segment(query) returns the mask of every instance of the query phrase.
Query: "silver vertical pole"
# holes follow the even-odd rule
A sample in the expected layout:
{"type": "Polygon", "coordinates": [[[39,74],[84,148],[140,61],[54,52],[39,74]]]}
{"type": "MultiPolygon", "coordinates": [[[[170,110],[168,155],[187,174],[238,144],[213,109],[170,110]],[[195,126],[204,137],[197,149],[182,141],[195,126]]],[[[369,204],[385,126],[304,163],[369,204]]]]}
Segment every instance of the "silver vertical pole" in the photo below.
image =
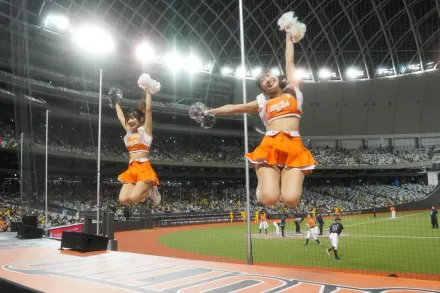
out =
{"type": "Polygon", "coordinates": [[[100,208],[100,181],[101,159],[101,134],[102,106],[102,69],[100,69],[100,75],[99,96],[99,111],[98,132],[98,149],[97,170],[97,226],[96,231],[97,235],[99,234],[100,208]]]}
{"type": "Polygon", "coordinates": [[[50,110],[46,110],[46,136],[45,155],[45,225],[46,235],[48,235],[48,144],[49,136],[48,138],[49,132],[49,125],[48,127],[49,121],[49,114],[50,110]]]}
{"type": "Polygon", "coordinates": [[[21,216],[23,219],[23,186],[24,182],[23,175],[23,162],[24,144],[24,133],[21,133],[20,150],[20,202],[21,216]]]}
{"type": "MultiPolygon", "coordinates": [[[[251,236],[250,208],[249,170],[249,164],[248,160],[245,160],[245,168],[246,190],[246,196],[247,230],[247,263],[252,266],[253,262],[251,236]]],[[[239,0],[239,8],[240,30],[240,38],[241,60],[241,66],[244,72],[242,79],[243,93],[243,103],[246,104],[247,103],[246,92],[246,74],[245,59],[244,36],[244,31],[243,8],[243,1],[239,0]]],[[[248,129],[247,114],[244,114],[244,137],[245,153],[248,153],[248,129]]]]}

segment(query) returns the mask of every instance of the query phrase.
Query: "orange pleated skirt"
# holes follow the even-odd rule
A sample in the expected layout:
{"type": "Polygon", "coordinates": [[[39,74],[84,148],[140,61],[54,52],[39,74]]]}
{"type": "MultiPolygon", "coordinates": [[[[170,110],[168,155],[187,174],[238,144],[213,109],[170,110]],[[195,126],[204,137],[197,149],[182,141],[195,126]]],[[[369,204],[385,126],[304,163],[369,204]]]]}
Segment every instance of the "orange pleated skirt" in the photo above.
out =
{"type": "Polygon", "coordinates": [[[260,164],[266,164],[283,168],[288,168],[301,170],[306,175],[311,174],[315,167],[316,163],[310,151],[303,146],[301,138],[297,136],[291,136],[288,134],[283,132],[279,132],[272,136],[266,135],[263,139],[261,143],[253,152],[246,154],[247,159],[256,167],[260,164]]]}
{"type": "Polygon", "coordinates": [[[124,183],[129,183],[133,184],[137,182],[148,182],[152,183],[152,186],[157,186],[160,184],[157,175],[153,169],[149,161],[145,161],[141,162],[137,161],[131,161],[127,170],[118,176],[118,180],[124,183]]]}

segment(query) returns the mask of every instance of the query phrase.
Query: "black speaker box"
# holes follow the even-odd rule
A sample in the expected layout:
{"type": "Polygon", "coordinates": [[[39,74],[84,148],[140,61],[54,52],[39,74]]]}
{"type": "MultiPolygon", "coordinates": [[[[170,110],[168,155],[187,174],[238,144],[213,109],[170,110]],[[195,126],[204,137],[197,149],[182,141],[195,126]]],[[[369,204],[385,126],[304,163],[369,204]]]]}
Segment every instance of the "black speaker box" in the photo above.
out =
{"type": "Polygon", "coordinates": [[[11,232],[18,232],[18,229],[19,225],[23,224],[20,222],[11,222],[11,232]]]}
{"type": "Polygon", "coordinates": [[[38,226],[37,216],[23,216],[22,223],[25,225],[30,226],[35,228],[39,227],[38,226]]]}
{"type": "Polygon", "coordinates": [[[43,229],[33,227],[22,224],[18,225],[18,230],[17,237],[20,237],[26,239],[35,239],[42,238],[44,231],[43,229]]]}
{"type": "Polygon", "coordinates": [[[24,286],[18,283],[13,282],[3,278],[0,278],[0,288],[2,289],[1,292],[5,292],[24,293],[42,293],[42,291],[38,291],[34,289],[24,286]]]}
{"type": "Polygon", "coordinates": [[[108,238],[107,237],[79,232],[66,232],[68,231],[62,233],[61,245],[61,249],[66,248],[70,248],[70,249],[82,252],[97,251],[107,250],[108,238]]]}

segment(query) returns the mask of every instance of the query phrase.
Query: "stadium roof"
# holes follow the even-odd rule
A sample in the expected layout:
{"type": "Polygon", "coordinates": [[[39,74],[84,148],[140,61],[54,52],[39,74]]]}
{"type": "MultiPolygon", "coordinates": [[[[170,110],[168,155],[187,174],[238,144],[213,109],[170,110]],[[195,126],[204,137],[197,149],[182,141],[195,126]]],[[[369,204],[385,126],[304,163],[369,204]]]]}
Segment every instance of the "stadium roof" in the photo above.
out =
{"type": "MultiPolygon", "coordinates": [[[[346,79],[346,70],[351,67],[357,68],[366,78],[411,71],[421,71],[435,67],[438,61],[438,53],[440,26],[440,1],[412,0],[303,0],[299,1],[277,0],[268,1],[244,0],[244,11],[246,63],[250,70],[253,66],[276,67],[283,67],[283,33],[277,30],[276,21],[285,12],[293,10],[307,26],[306,36],[297,47],[297,63],[311,72],[311,79],[317,80],[318,71],[325,66],[333,73],[336,79],[346,79]]],[[[29,23],[41,26],[45,16],[54,13],[63,13],[74,23],[87,19],[100,19],[110,26],[118,40],[118,50],[131,51],[134,43],[144,38],[150,40],[161,51],[176,47],[184,53],[194,49],[205,63],[213,62],[215,72],[219,73],[224,66],[237,67],[240,61],[238,9],[238,1],[212,0],[191,1],[187,0],[176,1],[166,0],[143,1],[137,0],[102,0],[90,1],[82,0],[24,1],[0,0],[0,14],[3,18],[14,14],[10,12],[10,4],[13,8],[29,11],[27,19],[29,23]]]]}

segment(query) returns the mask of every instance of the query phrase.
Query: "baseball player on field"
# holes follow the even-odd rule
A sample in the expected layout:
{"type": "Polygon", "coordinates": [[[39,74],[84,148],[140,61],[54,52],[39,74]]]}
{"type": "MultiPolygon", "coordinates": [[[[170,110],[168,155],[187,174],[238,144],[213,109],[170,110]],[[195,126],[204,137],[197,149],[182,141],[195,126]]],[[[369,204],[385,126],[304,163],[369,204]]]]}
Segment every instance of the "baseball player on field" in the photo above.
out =
{"type": "Polygon", "coordinates": [[[394,206],[391,206],[390,210],[391,212],[391,218],[394,219],[396,218],[396,211],[394,206]]]}
{"type": "Polygon", "coordinates": [[[260,217],[259,234],[261,234],[261,230],[262,228],[265,229],[265,234],[267,234],[268,224],[266,219],[267,217],[265,212],[263,212],[260,217]]]}
{"type": "Polygon", "coordinates": [[[315,241],[316,239],[317,244],[320,245],[321,245],[320,241],[318,239],[317,235],[315,228],[315,224],[313,219],[310,214],[307,217],[307,230],[306,241],[305,246],[307,246],[309,241],[310,236],[312,236],[315,241]]]}
{"type": "Polygon", "coordinates": [[[276,230],[276,235],[280,234],[279,233],[279,228],[280,222],[277,220],[276,219],[273,223],[274,226],[276,230]]]}
{"type": "Polygon", "coordinates": [[[338,240],[339,236],[343,229],[343,225],[339,222],[342,220],[338,217],[336,219],[335,217],[335,222],[331,225],[329,230],[330,234],[329,238],[331,242],[332,246],[331,248],[325,250],[330,257],[330,253],[333,249],[335,257],[335,260],[339,261],[341,260],[338,256],[338,240]]]}

